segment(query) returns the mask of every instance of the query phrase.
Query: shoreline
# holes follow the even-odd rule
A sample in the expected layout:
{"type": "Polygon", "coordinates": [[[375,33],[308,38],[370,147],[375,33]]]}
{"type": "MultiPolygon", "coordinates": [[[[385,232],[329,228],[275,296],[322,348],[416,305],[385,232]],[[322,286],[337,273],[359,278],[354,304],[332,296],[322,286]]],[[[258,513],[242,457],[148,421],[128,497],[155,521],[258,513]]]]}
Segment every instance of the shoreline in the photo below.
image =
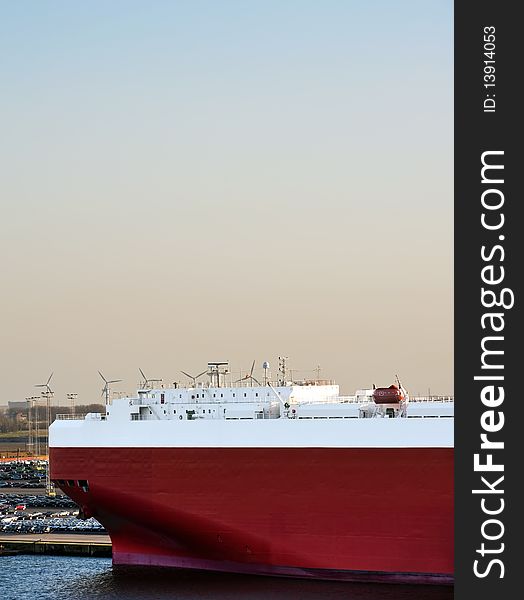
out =
{"type": "Polygon", "coordinates": [[[96,557],[112,557],[111,541],[109,535],[95,534],[18,534],[0,534],[0,557],[16,554],[35,554],[96,557]]]}

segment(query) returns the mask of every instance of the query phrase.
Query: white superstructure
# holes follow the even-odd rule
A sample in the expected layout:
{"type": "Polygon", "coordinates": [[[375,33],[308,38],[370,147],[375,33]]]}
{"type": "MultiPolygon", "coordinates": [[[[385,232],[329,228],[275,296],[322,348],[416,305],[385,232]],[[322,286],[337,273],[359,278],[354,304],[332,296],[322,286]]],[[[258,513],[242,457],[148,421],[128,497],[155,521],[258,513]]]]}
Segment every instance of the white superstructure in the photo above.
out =
{"type": "Polygon", "coordinates": [[[243,446],[302,446],[343,447],[420,446],[453,446],[453,398],[411,399],[402,387],[403,400],[395,404],[376,403],[374,399],[374,389],[360,389],[352,396],[340,396],[339,385],[327,380],[288,381],[282,380],[273,383],[265,376],[263,385],[251,375],[227,386],[223,371],[212,365],[224,365],[228,363],[210,363],[208,384],[194,381],[192,386],[152,387],[138,389],[136,396],[117,398],[107,405],[105,414],[93,413],[72,419],[70,415],[60,415],[51,428],[51,446],[81,446],[88,443],[97,446],[243,446]]]}

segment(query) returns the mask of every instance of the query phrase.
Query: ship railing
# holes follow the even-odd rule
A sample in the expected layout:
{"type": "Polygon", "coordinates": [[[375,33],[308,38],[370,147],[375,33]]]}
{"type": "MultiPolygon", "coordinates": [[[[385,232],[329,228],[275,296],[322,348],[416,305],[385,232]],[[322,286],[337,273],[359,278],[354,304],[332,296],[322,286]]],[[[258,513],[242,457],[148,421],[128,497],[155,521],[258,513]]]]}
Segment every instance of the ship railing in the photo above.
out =
{"type": "Polygon", "coordinates": [[[106,420],[106,413],[88,413],[80,414],[62,413],[56,415],[55,419],[58,420],[106,420]]]}
{"type": "Polygon", "coordinates": [[[454,396],[444,395],[430,395],[428,396],[424,396],[410,397],[410,402],[416,403],[431,402],[441,402],[443,403],[454,402],[454,396]]]}
{"type": "Polygon", "coordinates": [[[134,398],[130,399],[130,406],[159,406],[183,404],[199,406],[205,404],[221,404],[219,403],[236,404],[248,403],[252,404],[261,403],[266,404],[272,401],[271,395],[267,396],[253,397],[249,397],[222,398],[212,397],[208,395],[205,395],[199,398],[185,398],[181,399],[177,397],[177,398],[166,400],[163,404],[159,398],[134,398]]]}
{"type": "Polygon", "coordinates": [[[356,396],[328,396],[326,397],[315,398],[304,400],[298,399],[297,403],[301,405],[324,404],[330,404],[349,403],[353,404],[357,403],[359,404],[363,402],[363,398],[356,396]]]}
{"type": "MultiPolygon", "coordinates": [[[[239,381],[234,379],[228,380],[222,383],[221,388],[228,389],[260,387],[268,387],[268,384],[278,388],[283,385],[281,381],[273,381],[268,379],[266,383],[260,378],[260,385],[253,384],[249,381],[239,381]]],[[[329,379],[298,379],[296,380],[288,380],[286,385],[289,386],[328,386],[336,385],[336,381],[329,379]]],[[[186,390],[193,389],[197,390],[202,389],[219,389],[214,385],[208,382],[199,382],[194,386],[180,382],[177,387],[186,390]]],[[[158,387],[148,389],[136,388],[142,391],[161,391],[165,389],[172,389],[172,387],[163,384],[158,387]]]]}
{"type": "Polygon", "coordinates": [[[364,397],[358,396],[340,396],[335,399],[333,399],[333,401],[345,403],[362,403],[365,399],[364,397]]]}
{"type": "Polygon", "coordinates": [[[84,420],[86,416],[86,414],[76,414],[64,413],[62,414],[57,414],[55,418],[57,419],[55,420],[84,420]]]}

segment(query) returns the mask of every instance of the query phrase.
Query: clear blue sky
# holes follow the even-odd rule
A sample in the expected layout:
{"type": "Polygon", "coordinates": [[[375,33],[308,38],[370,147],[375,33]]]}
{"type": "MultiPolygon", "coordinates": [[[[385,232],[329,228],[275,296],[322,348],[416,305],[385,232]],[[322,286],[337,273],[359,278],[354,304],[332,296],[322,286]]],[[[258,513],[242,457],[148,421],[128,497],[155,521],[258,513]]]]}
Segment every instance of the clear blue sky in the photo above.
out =
{"type": "Polygon", "coordinates": [[[325,375],[339,380],[346,392],[373,382],[386,384],[399,370],[412,390],[452,391],[452,2],[442,1],[327,1],[5,2],[0,3],[1,235],[0,248],[4,287],[1,317],[5,339],[2,362],[5,400],[33,394],[32,386],[54,369],[58,394],[76,390],[86,400],[99,394],[96,368],[123,379],[128,392],[134,387],[138,367],[171,381],[181,369],[201,371],[207,360],[228,358],[241,368],[285,352],[300,370],[323,366],[325,375]]]}

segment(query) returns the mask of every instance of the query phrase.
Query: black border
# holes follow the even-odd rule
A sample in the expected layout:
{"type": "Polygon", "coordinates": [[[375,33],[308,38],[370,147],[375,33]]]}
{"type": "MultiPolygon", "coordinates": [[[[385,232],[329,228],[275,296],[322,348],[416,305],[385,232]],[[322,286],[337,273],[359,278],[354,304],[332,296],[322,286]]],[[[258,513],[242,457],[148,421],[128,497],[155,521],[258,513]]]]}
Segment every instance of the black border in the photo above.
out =
{"type": "Polygon", "coordinates": [[[524,254],[521,242],[524,238],[517,215],[524,200],[522,191],[516,189],[523,169],[518,166],[522,153],[518,148],[522,120],[516,105],[521,103],[517,90],[521,75],[520,60],[524,29],[517,16],[518,3],[498,0],[455,2],[455,242],[455,543],[455,597],[460,600],[470,598],[474,600],[512,598],[521,596],[520,574],[524,572],[524,550],[521,546],[521,513],[524,509],[521,476],[524,451],[517,442],[524,437],[524,419],[520,409],[524,407],[524,385],[520,392],[520,371],[524,371],[519,344],[522,327],[520,304],[522,298],[520,261],[524,254]],[[482,539],[480,528],[487,516],[482,513],[479,495],[472,494],[472,490],[479,488],[480,474],[473,471],[473,456],[479,452],[481,427],[480,420],[484,407],[480,400],[481,383],[472,380],[475,375],[484,374],[480,368],[482,330],[480,321],[483,311],[480,299],[482,261],[480,251],[482,245],[493,245],[501,232],[487,232],[481,225],[481,195],[486,186],[481,184],[481,153],[490,150],[504,150],[504,184],[499,187],[504,193],[505,279],[503,286],[515,292],[515,307],[505,311],[504,352],[505,399],[502,406],[506,422],[499,438],[506,444],[497,456],[504,462],[504,490],[505,508],[500,517],[504,524],[504,550],[499,556],[504,562],[504,577],[499,579],[500,569],[493,566],[488,576],[479,579],[472,571],[482,539]],[[483,102],[487,91],[484,87],[483,33],[486,26],[496,27],[496,113],[484,113],[483,102]]]}

